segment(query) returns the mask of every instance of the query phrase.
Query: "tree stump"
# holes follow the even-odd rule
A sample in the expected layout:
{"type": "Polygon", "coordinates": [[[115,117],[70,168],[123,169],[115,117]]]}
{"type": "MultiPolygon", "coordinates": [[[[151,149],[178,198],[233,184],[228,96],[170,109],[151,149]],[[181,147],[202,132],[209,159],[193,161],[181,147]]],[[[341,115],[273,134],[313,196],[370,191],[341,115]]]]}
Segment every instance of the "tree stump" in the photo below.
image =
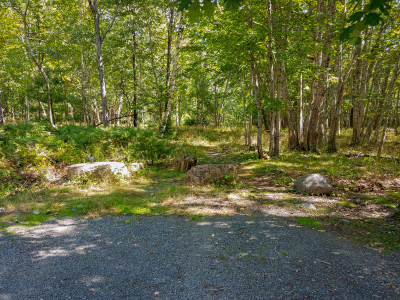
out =
{"type": "Polygon", "coordinates": [[[185,153],[181,159],[175,159],[174,162],[174,167],[180,171],[182,172],[186,172],[190,170],[193,167],[197,165],[197,159],[196,157],[192,157],[186,154],[185,153]]]}

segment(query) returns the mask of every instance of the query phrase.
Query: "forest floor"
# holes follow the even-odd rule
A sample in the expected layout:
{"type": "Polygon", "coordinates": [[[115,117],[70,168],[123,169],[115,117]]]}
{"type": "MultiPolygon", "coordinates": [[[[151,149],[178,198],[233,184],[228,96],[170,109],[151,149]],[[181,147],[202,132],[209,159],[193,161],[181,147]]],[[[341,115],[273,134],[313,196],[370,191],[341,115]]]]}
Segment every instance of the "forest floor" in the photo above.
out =
{"type": "Polygon", "coordinates": [[[178,145],[177,157],[185,153],[198,157],[198,164],[213,163],[232,163],[238,165],[239,181],[232,185],[217,184],[193,187],[186,184],[185,173],[176,171],[172,166],[172,160],[165,160],[154,166],[149,166],[138,172],[127,182],[111,179],[104,182],[67,181],[65,177],[66,165],[48,166],[43,176],[31,172],[21,171],[17,179],[30,189],[16,189],[11,193],[0,197],[0,228],[5,232],[13,232],[16,226],[25,226],[36,225],[51,219],[62,217],[82,217],[97,218],[103,216],[138,215],[181,215],[190,220],[201,221],[204,217],[215,216],[251,215],[260,214],[285,218],[291,222],[322,232],[331,232],[342,238],[361,243],[371,248],[387,252],[400,250],[400,224],[398,214],[400,199],[400,173],[397,159],[398,155],[398,139],[392,136],[387,144],[387,153],[395,154],[394,158],[389,157],[378,160],[373,157],[373,152],[367,147],[351,149],[344,147],[348,142],[349,135],[343,134],[338,143],[347,151],[336,154],[293,152],[289,153],[284,151],[280,157],[267,160],[258,160],[256,153],[241,145],[237,132],[228,130],[211,131],[190,129],[182,132],[177,140],[178,145]],[[292,184],[297,177],[310,173],[320,173],[327,177],[334,187],[332,196],[315,196],[298,194],[291,191],[292,184]]]}

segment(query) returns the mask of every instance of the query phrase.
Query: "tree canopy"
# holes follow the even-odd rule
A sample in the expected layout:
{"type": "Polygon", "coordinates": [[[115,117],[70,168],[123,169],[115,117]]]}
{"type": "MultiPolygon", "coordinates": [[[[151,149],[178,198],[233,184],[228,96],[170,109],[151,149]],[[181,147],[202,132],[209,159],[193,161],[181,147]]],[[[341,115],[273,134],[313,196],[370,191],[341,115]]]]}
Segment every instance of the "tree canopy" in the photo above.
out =
{"type": "Polygon", "coordinates": [[[58,124],[78,122],[88,126],[115,125],[157,128],[164,135],[184,125],[243,126],[245,134],[244,143],[249,146],[256,143],[260,159],[264,156],[262,146],[263,134],[269,134],[269,155],[280,155],[280,130],[288,130],[287,149],[337,151],[336,136],[342,128],[353,128],[352,146],[373,141],[378,149],[382,149],[388,127],[394,127],[397,133],[399,85],[399,2],[389,0],[353,1],[321,0],[306,1],[300,0],[284,1],[234,0],[218,1],[208,0],[92,1],[7,0],[0,3],[0,115],[0,123],[47,119],[54,129],[58,124]],[[257,127],[257,142],[252,140],[253,128],[257,127]]]}

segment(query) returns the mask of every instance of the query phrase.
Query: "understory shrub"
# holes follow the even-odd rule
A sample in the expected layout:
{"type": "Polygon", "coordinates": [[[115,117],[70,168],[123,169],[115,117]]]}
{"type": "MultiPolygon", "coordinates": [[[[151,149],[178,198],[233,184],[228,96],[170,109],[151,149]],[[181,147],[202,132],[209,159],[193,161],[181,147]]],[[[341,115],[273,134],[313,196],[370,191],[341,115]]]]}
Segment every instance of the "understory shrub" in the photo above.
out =
{"type": "Polygon", "coordinates": [[[171,139],[166,139],[168,138],[161,139],[156,132],[149,130],[144,130],[139,132],[136,138],[136,141],[129,144],[130,156],[130,160],[141,159],[139,160],[145,161],[153,165],[156,160],[165,158],[170,157],[173,152],[175,148],[171,143],[171,139]]]}
{"type": "Polygon", "coordinates": [[[0,145],[1,149],[0,158],[5,159],[15,168],[19,168],[31,166],[36,167],[42,167],[51,164],[55,165],[61,163],[69,165],[78,163],[114,159],[125,161],[144,161],[153,164],[158,160],[169,157],[174,150],[170,139],[160,137],[158,132],[150,130],[140,129],[133,127],[111,127],[107,129],[100,127],[85,127],[73,125],[58,126],[53,135],[47,125],[28,122],[15,125],[8,124],[0,128],[0,145]]]}

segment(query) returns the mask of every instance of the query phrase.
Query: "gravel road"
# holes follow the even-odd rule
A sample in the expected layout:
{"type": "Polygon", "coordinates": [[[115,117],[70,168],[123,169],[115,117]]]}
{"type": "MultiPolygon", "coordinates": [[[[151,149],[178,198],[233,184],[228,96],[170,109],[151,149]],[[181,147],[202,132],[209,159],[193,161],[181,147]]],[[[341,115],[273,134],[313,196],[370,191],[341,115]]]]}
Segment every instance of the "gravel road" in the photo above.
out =
{"type": "Polygon", "coordinates": [[[210,217],[195,221],[191,221],[179,216],[127,217],[88,219],[59,219],[33,228],[16,230],[16,234],[0,235],[0,300],[44,299],[341,299],[400,299],[400,253],[383,256],[377,252],[327,233],[309,229],[290,223],[286,219],[269,216],[248,217],[237,215],[226,217],[210,217]]]}

